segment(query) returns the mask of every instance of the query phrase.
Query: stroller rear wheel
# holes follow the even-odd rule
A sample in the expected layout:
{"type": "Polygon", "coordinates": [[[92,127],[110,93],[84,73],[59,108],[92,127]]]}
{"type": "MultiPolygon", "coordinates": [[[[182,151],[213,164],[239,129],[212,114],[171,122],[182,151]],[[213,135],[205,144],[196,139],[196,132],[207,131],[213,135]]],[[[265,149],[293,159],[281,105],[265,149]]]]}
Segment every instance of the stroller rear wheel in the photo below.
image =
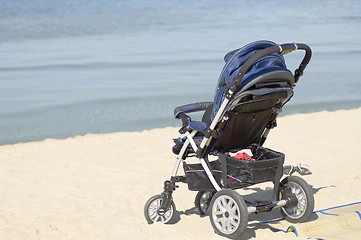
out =
{"type": "Polygon", "coordinates": [[[176,208],[174,203],[172,200],[170,207],[165,212],[161,211],[160,210],[160,206],[161,207],[163,199],[162,195],[159,194],[152,197],[146,202],[144,209],[144,215],[148,223],[151,224],[155,222],[160,222],[165,224],[168,223],[172,223],[173,219],[175,218],[175,214],[176,208]]]}
{"type": "Polygon", "coordinates": [[[298,223],[307,221],[311,216],[313,212],[314,208],[314,199],[311,187],[305,180],[297,176],[290,176],[283,179],[278,190],[278,199],[289,199],[290,203],[283,207],[281,207],[281,213],[287,221],[294,223],[298,223]]]}
{"type": "Polygon", "coordinates": [[[242,197],[236,192],[230,189],[222,189],[214,194],[211,201],[209,210],[210,219],[212,226],[216,233],[222,236],[227,237],[233,239],[237,238],[242,235],[245,230],[247,226],[248,220],[248,213],[246,204],[242,197]]]}
{"type": "Polygon", "coordinates": [[[195,199],[195,206],[201,216],[207,215],[209,207],[211,199],[214,194],[214,192],[208,191],[199,191],[196,196],[195,199]]]}

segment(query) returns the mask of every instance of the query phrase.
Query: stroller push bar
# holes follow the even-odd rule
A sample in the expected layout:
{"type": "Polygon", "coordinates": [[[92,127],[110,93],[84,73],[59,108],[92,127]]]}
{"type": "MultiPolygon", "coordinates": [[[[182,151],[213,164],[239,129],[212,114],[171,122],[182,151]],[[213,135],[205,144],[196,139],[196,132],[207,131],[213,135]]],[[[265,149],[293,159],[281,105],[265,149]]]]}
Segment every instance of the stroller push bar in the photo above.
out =
{"type": "Polygon", "coordinates": [[[303,75],[303,72],[310,60],[312,55],[312,52],[309,46],[305,44],[299,43],[288,43],[286,44],[278,45],[266,48],[266,49],[261,50],[253,55],[244,63],[240,69],[238,76],[234,79],[233,80],[233,91],[235,91],[242,81],[242,79],[247,72],[253,65],[258,60],[263,57],[272,53],[280,52],[283,56],[284,55],[293,51],[298,50],[305,50],[305,55],[298,69],[295,70],[295,82],[297,82],[299,78],[299,77],[303,75]]]}

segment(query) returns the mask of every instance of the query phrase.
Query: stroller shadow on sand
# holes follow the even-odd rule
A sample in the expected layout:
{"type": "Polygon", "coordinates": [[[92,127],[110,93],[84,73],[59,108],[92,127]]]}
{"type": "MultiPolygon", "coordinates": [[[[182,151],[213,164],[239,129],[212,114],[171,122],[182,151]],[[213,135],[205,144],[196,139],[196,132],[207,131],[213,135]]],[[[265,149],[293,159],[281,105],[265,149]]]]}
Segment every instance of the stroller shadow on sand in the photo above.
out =
{"type": "MultiPolygon", "coordinates": [[[[268,227],[265,223],[271,222],[279,220],[284,219],[279,210],[274,210],[266,213],[253,214],[249,216],[249,222],[246,229],[243,233],[237,240],[246,240],[256,238],[256,231],[259,229],[265,229],[267,228],[271,231],[277,231],[268,227]]],[[[245,199],[264,198],[270,197],[272,195],[272,191],[269,187],[265,189],[258,187],[249,187],[242,190],[253,192],[246,195],[242,195],[245,199]]],[[[183,211],[176,211],[174,220],[171,224],[175,224],[182,220],[182,216],[197,215],[202,218],[209,218],[208,214],[204,215],[200,215],[196,207],[192,207],[183,211]]],[[[314,194],[324,189],[336,187],[332,185],[326,186],[322,186],[316,188],[310,185],[313,193],[314,194]]],[[[310,218],[307,222],[317,221],[318,215],[315,213],[313,213],[310,218]]]]}

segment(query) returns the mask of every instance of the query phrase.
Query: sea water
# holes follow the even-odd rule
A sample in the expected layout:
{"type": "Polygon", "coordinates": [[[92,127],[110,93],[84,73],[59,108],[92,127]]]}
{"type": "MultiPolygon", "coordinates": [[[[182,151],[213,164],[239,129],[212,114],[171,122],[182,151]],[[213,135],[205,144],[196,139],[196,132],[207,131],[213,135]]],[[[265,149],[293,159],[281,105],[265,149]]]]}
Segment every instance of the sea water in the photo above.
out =
{"type": "MultiPolygon", "coordinates": [[[[252,1],[232,0],[185,0],[179,1],[151,0],[0,0],[0,145],[53,138],[63,138],[90,133],[104,133],[120,131],[134,131],[169,126],[180,126],[180,121],[173,118],[174,107],[188,103],[213,100],[214,89],[224,64],[223,55],[254,40],[270,40],[280,44],[288,42],[300,42],[308,44],[313,49],[313,55],[310,63],[295,89],[295,95],[285,107],[282,115],[317,111],[356,108],[361,106],[361,0],[327,0],[281,1],[257,0],[252,1]]],[[[303,51],[285,55],[288,67],[293,71],[302,60],[303,51]]]]}

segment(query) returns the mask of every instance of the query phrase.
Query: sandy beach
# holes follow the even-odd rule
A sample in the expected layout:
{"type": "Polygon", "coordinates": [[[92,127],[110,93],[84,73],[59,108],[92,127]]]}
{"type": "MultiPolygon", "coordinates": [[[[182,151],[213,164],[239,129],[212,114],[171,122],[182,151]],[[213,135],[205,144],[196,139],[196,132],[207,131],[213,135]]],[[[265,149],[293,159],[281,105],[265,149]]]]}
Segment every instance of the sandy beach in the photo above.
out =
{"type": "MultiPolygon", "coordinates": [[[[182,184],[173,195],[178,214],[177,223],[168,225],[158,224],[148,225],[143,215],[144,203],[153,195],[161,193],[164,181],[170,177],[176,157],[170,149],[173,145],[172,138],[179,136],[177,128],[170,127],[162,129],[156,129],[139,132],[125,132],[106,134],[90,134],[62,140],[50,139],[43,141],[0,146],[0,240],[45,239],[172,239],[225,239],[215,234],[208,217],[200,217],[194,207],[194,199],[196,192],[189,191],[186,185],[182,184]]],[[[361,153],[360,141],[361,137],[361,108],[357,109],[292,115],[278,118],[278,127],[271,132],[265,146],[286,154],[286,164],[294,165],[299,162],[310,166],[313,174],[303,177],[313,188],[315,200],[315,210],[360,201],[361,177],[360,157],[361,153]]],[[[299,239],[292,233],[275,232],[266,227],[261,227],[258,222],[272,219],[280,216],[278,209],[268,213],[251,215],[248,227],[241,239],[299,239]]]]}

